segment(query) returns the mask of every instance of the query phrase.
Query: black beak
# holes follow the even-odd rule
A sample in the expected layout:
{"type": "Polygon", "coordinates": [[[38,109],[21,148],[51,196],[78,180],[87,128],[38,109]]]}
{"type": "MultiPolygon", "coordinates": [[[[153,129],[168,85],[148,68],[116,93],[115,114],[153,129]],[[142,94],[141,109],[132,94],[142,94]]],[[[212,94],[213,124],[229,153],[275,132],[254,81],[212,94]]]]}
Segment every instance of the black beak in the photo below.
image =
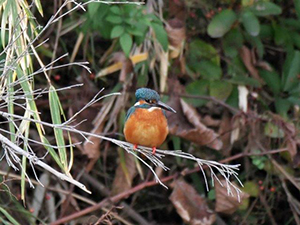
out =
{"type": "Polygon", "coordinates": [[[154,105],[156,106],[171,112],[176,113],[176,111],[172,108],[166,104],[160,101],[159,101],[154,105]]]}

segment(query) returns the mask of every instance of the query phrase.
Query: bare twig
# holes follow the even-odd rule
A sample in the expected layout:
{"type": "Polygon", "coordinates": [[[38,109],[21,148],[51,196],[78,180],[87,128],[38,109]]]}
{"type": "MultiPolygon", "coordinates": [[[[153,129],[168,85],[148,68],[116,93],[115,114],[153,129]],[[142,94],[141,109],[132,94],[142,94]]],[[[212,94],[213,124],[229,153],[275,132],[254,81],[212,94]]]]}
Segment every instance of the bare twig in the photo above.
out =
{"type": "MultiPolygon", "coordinates": [[[[70,177],[57,171],[45,163],[41,161],[38,157],[31,153],[25,151],[15,144],[1,134],[0,135],[0,143],[1,141],[3,147],[5,147],[8,151],[5,152],[6,158],[10,161],[9,157],[12,157],[14,161],[20,165],[21,165],[21,161],[20,158],[18,158],[16,154],[24,156],[34,165],[38,165],[56,176],[63,180],[65,180],[71,183],[80,188],[88,193],[91,193],[84,185],[70,177]]],[[[15,170],[18,170],[18,168],[13,166],[13,162],[11,165],[15,170]]],[[[31,186],[33,186],[32,183],[31,186]]],[[[28,179],[30,182],[29,178],[28,179]]]]}

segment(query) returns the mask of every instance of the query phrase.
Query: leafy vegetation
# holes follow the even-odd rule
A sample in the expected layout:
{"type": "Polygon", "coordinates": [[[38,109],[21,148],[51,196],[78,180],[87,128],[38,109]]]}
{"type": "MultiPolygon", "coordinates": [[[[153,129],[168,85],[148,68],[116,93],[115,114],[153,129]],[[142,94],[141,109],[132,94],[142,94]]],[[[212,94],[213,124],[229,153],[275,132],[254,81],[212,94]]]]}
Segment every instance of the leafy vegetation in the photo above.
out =
{"type": "Polygon", "coordinates": [[[300,1],[260,0],[185,1],[181,0],[122,3],[86,1],[79,5],[72,0],[51,2],[35,0],[31,6],[25,1],[1,1],[1,82],[1,118],[0,137],[3,155],[0,165],[0,220],[2,224],[45,223],[61,224],[73,220],[77,223],[91,223],[148,224],[154,222],[161,224],[194,224],[198,221],[204,221],[208,224],[220,223],[233,224],[299,224],[299,216],[299,161],[300,51],[300,1]],[[178,114],[167,114],[170,135],[160,149],[181,150],[185,153],[157,151],[166,156],[160,161],[147,154],[147,149],[140,149],[138,153],[131,150],[131,145],[125,142],[122,132],[126,110],[134,104],[134,91],[142,85],[160,91],[162,99],[176,110],[178,114]],[[217,163],[240,164],[239,178],[244,185],[238,199],[236,191],[221,186],[240,185],[235,179],[229,185],[226,174],[236,177],[234,171],[236,167],[226,167],[217,163]],[[91,74],[87,69],[85,61],[90,62],[91,74]],[[205,173],[215,182],[209,183],[205,173]],[[35,168],[36,164],[42,166],[42,170],[35,168]],[[121,95],[108,95],[119,91],[121,95]],[[10,168],[22,170],[20,174],[10,168]],[[73,84],[83,83],[83,88],[73,84]],[[70,184],[56,178],[66,179],[70,184]],[[152,163],[143,165],[148,159],[152,163]],[[13,144],[18,147],[12,152],[13,144]],[[24,178],[37,178],[30,181],[24,178]],[[39,182],[46,186],[42,189],[39,182]],[[95,210],[102,209],[101,214],[95,210]]]}

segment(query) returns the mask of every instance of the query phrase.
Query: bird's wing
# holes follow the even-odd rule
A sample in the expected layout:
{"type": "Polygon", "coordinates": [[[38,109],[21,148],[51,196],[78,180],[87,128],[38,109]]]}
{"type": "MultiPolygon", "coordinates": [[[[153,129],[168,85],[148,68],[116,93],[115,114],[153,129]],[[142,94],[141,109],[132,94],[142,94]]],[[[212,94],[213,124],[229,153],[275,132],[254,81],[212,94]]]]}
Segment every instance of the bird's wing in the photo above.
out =
{"type": "Polygon", "coordinates": [[[127,121],[129,117],[133,114],[136,108],[134,107],[136,106],[131,106],[133,107],[129,108],[129,111],[128,109],[125,119],[125,123],[127,121]]]}

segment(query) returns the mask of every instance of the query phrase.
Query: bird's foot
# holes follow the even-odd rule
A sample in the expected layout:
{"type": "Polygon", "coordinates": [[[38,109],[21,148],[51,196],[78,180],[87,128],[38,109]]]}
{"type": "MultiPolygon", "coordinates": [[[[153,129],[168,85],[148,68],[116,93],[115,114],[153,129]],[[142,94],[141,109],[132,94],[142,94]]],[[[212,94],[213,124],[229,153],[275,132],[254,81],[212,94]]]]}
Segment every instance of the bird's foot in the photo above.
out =
{"type": "Polygon", "coordinates": [[[155,155],[156,151],[156,147],[152,147],[152,154],[155,155]]]}
{"type": "Polygon", "coordinates": [[[136,144],[134,144],[133,148],[134,152],[138,147],[138,145],[136,144]]]}

